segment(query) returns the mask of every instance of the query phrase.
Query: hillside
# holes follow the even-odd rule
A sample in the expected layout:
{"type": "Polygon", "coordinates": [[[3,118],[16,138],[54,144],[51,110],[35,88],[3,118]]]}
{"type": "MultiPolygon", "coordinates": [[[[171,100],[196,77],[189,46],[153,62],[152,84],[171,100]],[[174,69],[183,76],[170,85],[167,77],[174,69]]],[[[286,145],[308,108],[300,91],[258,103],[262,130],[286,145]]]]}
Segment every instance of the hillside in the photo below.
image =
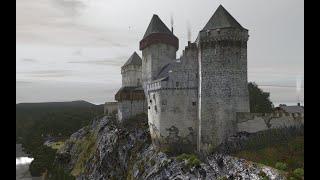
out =
{"type": "Polygon", "coordinates": [[[103,105],[95,105],[85,101],[74,101],[70,102],[57,102],[35,103],[24,103],[16,104],[16,143],[21,143],[26,153],[31,154],[31,156],[35,158],[30,167],[31,173],[33,175],[39,175],[43,170],[49,166],[54,157],[55,152],[44,146],[44,142],[49,139],[52,140],[64,140],[70,136],[74,132],[84,126],[88,125],[95,117],[102,116],[103,112],[103,105]]]}
{"type": "MultiPolygon", "coordinates": [[[[132,118],[123,124],[118,124],[115,118],[105,116],[92,122],[90,125],[82,128],[70,136],[63,147],[57,153],[55,164],[54,166],[63,168],[65,173],[74,175],[77,179],[153,179],[161,180],[164,179],[259,179],[271,178],[269,179],[285,179],[281,172],[273,168],[248,161],[244,159],[240,159],[232,156],[220,154],[212,154],[202,158],[199,157],[195,154],[173,154],[170,152],[162,152],[155,149],[151,144],[147,119],[145,115],[140,115],[132,118]]],[[[60,174],[53,173],[50,177],[58,177],[60,174]]]]}
{"type": "Polygon", "coordinates": [[[26,137],[32,131],[39,131],[40,134],[45,135],[58,136],[56,135],[65,136],[69,136],[73,132],[83,126],[87,125],[92,118],[103,113],[103,105],[95,105],[85,101],[74,101],[70,102],[57,102],[35,103],[22,103],[16,104],[16,134],[17,140],[26,137]]]}

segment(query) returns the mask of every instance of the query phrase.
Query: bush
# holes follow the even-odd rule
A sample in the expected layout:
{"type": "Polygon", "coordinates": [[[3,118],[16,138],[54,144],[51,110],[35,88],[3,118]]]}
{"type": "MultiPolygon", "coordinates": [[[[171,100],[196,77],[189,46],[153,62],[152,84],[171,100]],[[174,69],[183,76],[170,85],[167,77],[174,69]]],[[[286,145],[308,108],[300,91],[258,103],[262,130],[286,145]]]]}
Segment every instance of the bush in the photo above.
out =
{"type": "Polygon", "coordinates": [[[302,178],[304,175],[304,169],[302,168],[298,168],[294,170],[293,173],[296,177],[302,178]]]}
{"type": "Polygon", "coordinates": [[[269,180],[269,179],[266,173],[262,171],[260,171],[258,175],[260,176],[262,180],[269,180]]]}
{"type": "Polygon", "coordinates": [[[287,164],[286,163],[278,162],[275,164],[275,168],[280,169],[278,170],[283,170],[283,171],[287,169],[287,164]]]}
{"type": "Polygon", "coordinates": [[[182,154],[178,156],[177,156],[176,160],[181,162],[182,161],[186,161],[186,164],[189,168],[194,167],[200,166],[201,161],[200,161],[196,155],[192,154],[186,154],[184,153],[182,154]]]}

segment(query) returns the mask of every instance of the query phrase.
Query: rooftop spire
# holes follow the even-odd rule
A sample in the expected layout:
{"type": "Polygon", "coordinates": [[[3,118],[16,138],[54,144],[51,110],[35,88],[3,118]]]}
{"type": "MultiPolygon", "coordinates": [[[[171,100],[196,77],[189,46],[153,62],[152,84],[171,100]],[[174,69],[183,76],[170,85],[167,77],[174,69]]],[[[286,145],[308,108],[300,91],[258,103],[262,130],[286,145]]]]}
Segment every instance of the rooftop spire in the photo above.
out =
{"type": "Polygon", "coordinates": [[[129,65],[141,65],[142,63],[142,61],[139,55],[135,52],[134,52],[127,61],[122,67],[129,65]]]}
{"type": "Polygon", "coordinates": [[[179,42],[178,39],[161,20],[158,16],[159,15],[154,14],[144,35],[142,39],[139,44],[139,49],[142,50],[151,45],[154,44],[162,43],[167,44],[173,46],[174,46],[177,50],[179,46],[179,42]]]}
{"type": "Polygon", "coordinates": [[[222,5],[219,5],[219,6],[210,19],[203,29],[204,30],[222,28],[228,28],[232,27],[233,28],[237,28],[244,29],[232,16],[222,5]]]}
{"type": "Polygon", "coordinates": [[[161,20],[158,16],[159,15],[154,14],[148,27],[143,37],[144,38],[151,34],[156,33],[160,33],[172,35],[174,36],[172,32],[169,29],[161,20]]]}

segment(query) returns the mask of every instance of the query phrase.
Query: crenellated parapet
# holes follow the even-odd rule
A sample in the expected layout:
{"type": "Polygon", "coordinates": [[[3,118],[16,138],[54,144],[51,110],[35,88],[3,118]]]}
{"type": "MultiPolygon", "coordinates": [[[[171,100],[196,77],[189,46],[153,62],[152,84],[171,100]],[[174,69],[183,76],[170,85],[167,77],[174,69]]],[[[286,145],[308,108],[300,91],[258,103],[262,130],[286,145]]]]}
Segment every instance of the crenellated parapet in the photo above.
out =
{"type": "Polygon", "coordinates": [[[246,41],[247,43],[249,37],[248,32],[248,30],[244,29],[224,28],[221,29],[207,30],[200,31],[197,41],[197,45],[203,47],[201,48],[210,47],[214,47],[218,45],[220,46],[237,47],[246,47],[246,41]]]}

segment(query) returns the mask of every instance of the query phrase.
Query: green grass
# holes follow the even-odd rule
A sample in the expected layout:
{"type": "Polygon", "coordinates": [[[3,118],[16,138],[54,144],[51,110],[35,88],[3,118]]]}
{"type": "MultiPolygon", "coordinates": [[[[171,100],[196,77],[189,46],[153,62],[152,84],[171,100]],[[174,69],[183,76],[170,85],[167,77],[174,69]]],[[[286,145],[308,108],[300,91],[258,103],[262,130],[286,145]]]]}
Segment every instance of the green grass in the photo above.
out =
{"type": "Polygon", "coordinates": [[[186,154],[184,153],[180,155],[175,158],[179,161],[186,161],[186,163],[187,167],[191,168],[192,167],[199,166],[201,162],[195,154],[186,154]]]}
{"type": "Polygon", "coordinates": [[[49,145],[52,149],[54,149],[58,150],[64,145],[64,141],[59,141],[55,142],[49,145]]]}
{"type": "Polygon", "coordinates": [[[296,170],[298,168],[304,168],[304,136],[298,136],[291,139],[287,142],[265,147],[257,150],[243,150],[232,155],[249,160],[255,162],[267,165],[278,169],[287,171],[289,174],[293,174],[295,169],[297,174],[303,174],[302,170],[296,170]]]}
{"type": "Polygon", "coordinates": [[[77,176],[85,171],[85,164],[88,160],[94,153],[94,151],[96,148],[96,136],[92,133],[90,133],[82,140],[78,142],[76,142],[76,145],[80,153],[76,162],[73,169],[72,169],[71,173],[73,176],[77,176]]]}

